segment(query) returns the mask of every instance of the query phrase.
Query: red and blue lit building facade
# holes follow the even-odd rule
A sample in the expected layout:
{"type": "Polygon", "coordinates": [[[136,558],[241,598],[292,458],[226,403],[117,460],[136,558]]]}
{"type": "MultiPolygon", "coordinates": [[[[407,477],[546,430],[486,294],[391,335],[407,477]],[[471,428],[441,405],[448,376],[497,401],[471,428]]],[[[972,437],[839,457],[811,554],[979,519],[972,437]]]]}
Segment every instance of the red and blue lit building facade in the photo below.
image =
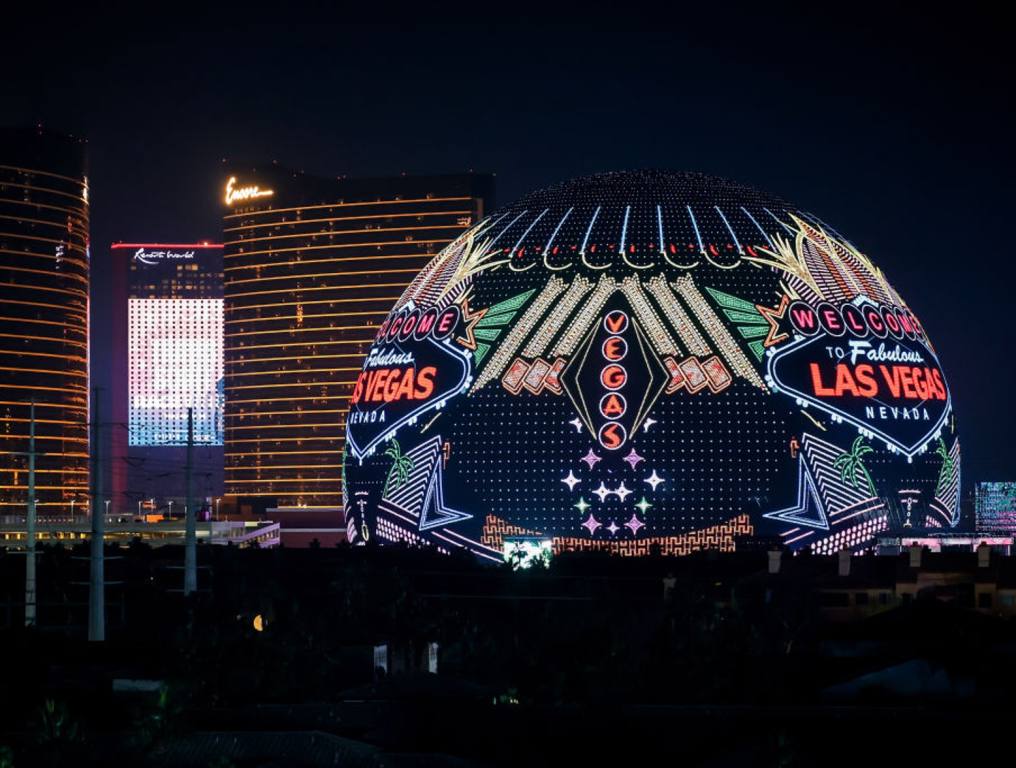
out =
{"type": "Polygon", "coordinates": [[[222,245],[202,241],[198,243],[116,243],[111,247],[115,298],[114,325],[115,332],[114,421],[121,427],[112,435],[113,501],[126,512],[168,510],[168,500],[181,501],[186,493],[186,451],[189,409],[193,415],[194,453],[193,490],[202,505],[212,506],[222,494],[223,408],[223,310],[222,245]]]}

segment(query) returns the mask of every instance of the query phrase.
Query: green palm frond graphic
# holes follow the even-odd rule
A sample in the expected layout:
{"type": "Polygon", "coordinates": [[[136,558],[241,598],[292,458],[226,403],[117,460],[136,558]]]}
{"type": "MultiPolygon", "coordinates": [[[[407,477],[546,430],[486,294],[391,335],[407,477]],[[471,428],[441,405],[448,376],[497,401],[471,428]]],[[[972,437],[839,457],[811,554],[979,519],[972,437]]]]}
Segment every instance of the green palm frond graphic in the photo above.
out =
{"type": "Polygon", "coordinates": [[[952,480],[955,469],[955,461],[947,450],[943,439],[939,438],[935,453],[942,459],[942,463],[936,488],[936,497],[942,488],[952,480]]]}
{"type": "Polygon", "coordinates": [[[833,464],[833,468],[840,470],[840,478],[843,483],[855,488],[859,487],[857,475],[859,472],[864,479],[868,491],[872,496],[876,495],[873,481],[863,461],[863,457],[873,452],[873,448],[864,441],[864,436],[858,436],[854,441],[850,450],[837,457],[833,464]]]}
{"type": "Polygon", "coordinates": [[[384,493],[386,494],[397,489],[406,482],[414,467],[414,463],[411,457],[402,453],[401,447],[398,441],[394,439],[385,451],[385,455],[392,458],[393,462],[386,478],[384,493]]]}

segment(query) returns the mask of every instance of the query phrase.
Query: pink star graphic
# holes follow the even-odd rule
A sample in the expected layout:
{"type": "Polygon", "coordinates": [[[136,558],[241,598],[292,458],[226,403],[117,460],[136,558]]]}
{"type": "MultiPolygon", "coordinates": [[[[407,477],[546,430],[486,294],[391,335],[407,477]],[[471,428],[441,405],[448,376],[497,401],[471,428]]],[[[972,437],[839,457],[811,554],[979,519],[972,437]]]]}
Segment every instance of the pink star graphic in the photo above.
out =
{"type": "Polygon", "coordinates": [[[640,462],[644,461],[644,457],[640,456],[633,447],[627,456],[624,457],[624,461],[628,462],[634,470],[640,462]]]}
{"type": "Polygon", "coordinates": [[[644,523],[641,522],[634,513],[631,519],[623,525],[629,528],[635,536],[637,535],[639,530],[644,527],[644,523]]]}
{"type": "Polygon", "coordinates": [[[593,535],[595,532],[602,524],[597,521],[591,512],[586,522],[581,525],[589,530],[590,535],[593,535]]]}
{"type": "Polygon", "coordinates": [[[594,468],[595,464],[602,460],[599,456],[594,453],[592,448],[590,448],[587,454],[579,460],[586,462],[591,470],[594,468]]]}

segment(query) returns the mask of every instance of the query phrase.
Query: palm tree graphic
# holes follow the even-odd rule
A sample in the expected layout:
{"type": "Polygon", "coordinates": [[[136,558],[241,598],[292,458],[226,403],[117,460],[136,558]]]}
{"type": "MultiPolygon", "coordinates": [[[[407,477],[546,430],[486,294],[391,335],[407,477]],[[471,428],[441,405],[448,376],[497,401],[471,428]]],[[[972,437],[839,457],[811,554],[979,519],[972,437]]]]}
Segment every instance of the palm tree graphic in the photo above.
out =
{"type": "Polygon", "coordinates": [[[955,467],[955,462],[947,450],[943,439],[939,437],[936,453],[942,458],[942,465],[940,471],[939,478],[935,493],[937,497],[944,485],[951,481],[955,467]]]}
{"type": "Polygon", "coordinates": [[[849,452],[845,452],[836,458],[833,464],[833,468],[840,470],[840,478],[842,482],[849,483],[851,487],[857,488],[857,472],[859,471],[864,479],[869,493],[873,496],[875,495],[875,488],[871,477],[863,461],[864,456],[873,452],[873,448],[864,442],[864,436],[858,436],[854,441],[849,452]]]}
{"type": "Polygon", "coordinates": [[[400,444],[397,440],[393,439],[390,446],[385,450],[385,455],[392,458],[393,462],[386,478],[385,489],[385,494],[399,487],[408,480],[409,474],[413,469],[414,463],[411,457],[402,453],[400,444]]]}

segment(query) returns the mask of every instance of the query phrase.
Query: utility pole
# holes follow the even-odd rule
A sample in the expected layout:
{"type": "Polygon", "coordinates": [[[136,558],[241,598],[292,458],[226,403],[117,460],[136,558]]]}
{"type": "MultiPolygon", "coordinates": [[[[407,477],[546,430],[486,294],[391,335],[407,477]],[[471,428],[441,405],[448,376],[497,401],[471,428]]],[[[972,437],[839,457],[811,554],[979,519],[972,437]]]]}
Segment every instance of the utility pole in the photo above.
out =
{"type": "Polygon", "coordinates": [[[105,640],[104,569],[104,506],[102,502],[102,483],[99,432],[100,411],[99,396],[100,388],[93,388],[94,405],[91,440],[91,447],[93,459],[92,477],[91,528],[91,547],[89,593],[89,610],[88,641],[101,642],[105,640]]]}
{"type": "Polygon", "coordinates": [[[28,492],[26,526],[26,535],[27,541],[26,552],[25,597],[25,627],[33,627],[36,622],[37,594],[36,581],[36,512],[35,461],[36,457],[35,434],[35,403],[32,399],[30,407],[29,459],[28,492]]]}
{"type": "Polygon", "coordinates": [[[188,407],[188,422],[186,464],[186,497],[187,501],[185,511],[185,552],[184,575],[184,596],[189,595],[196,591],[197,586],[196,565],[196,514],[193,493],[193,409],[188,407]]]}

